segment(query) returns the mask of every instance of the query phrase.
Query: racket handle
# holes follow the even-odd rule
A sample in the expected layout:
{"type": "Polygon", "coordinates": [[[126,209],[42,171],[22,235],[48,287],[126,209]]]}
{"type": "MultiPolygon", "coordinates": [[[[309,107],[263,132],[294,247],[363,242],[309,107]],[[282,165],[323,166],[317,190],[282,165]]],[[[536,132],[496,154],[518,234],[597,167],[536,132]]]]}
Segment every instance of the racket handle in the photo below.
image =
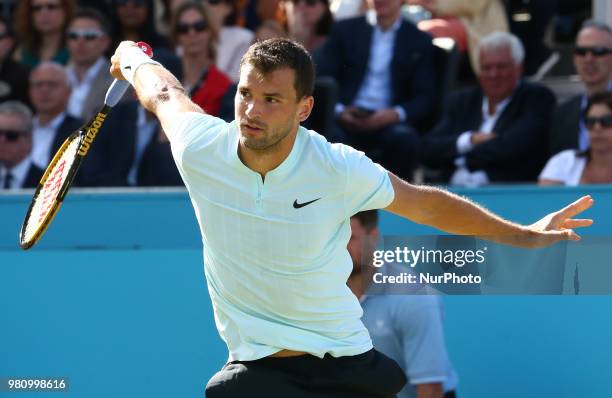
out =
{"type": "MultiPolygon", "coordinates": [[[[118,103],[125,93],[131,84],[126,80],[114,79],[113,83],[110,86],[106,94],[104,104],[113,107],[118,103]]],[[[150,58],[153,55],[152,50],[150,45],[144,42],[139,42],[135,44],[137,44],[150,58]]]]}

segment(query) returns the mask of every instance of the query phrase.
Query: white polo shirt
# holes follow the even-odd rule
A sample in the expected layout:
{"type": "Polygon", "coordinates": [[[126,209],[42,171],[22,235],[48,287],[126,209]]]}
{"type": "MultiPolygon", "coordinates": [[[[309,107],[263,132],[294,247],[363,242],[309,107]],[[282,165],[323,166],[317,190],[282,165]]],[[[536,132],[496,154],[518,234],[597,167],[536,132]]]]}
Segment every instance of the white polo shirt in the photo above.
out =
{"type": "Polygon", "coordinates": [[[216,325],[229,350],[229,360],[253,360],[267,356],[283,349],[303,351],[322,358],[327,352],[335,357],[361,354],[372,348],[371,338],[360,319],[362,311],[358,301],[345,284],[353,266],[346,247],[350,236],[350,216],[361,210],[386,207],[395,196],[387,172],[360,152],[341,144],[331,144],[318,134],[300,127],[292,151],[282,164],[267,174],[263,183],[260,174],[246,167],[238,157],[239,132],[235,122],[229,124],[220,119],[198,113],[180,114],[168,133],[174,158],[190,195],[203,238],[205,273],[214,310],[216,325]]]}

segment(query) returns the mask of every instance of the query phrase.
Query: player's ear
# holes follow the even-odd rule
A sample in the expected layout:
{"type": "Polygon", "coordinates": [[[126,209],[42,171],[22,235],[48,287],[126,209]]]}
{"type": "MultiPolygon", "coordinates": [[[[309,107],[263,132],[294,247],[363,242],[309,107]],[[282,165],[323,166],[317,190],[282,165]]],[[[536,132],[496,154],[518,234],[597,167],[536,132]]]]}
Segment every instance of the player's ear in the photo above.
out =
{"type": "Polygon", "coordinates": [[[313,108],[314,104],[314,98],[311,96],[305,96],[299,101],[298,108],[298,118],[300,122],[302,122],[306,120],[309,116],[313,108]]]}

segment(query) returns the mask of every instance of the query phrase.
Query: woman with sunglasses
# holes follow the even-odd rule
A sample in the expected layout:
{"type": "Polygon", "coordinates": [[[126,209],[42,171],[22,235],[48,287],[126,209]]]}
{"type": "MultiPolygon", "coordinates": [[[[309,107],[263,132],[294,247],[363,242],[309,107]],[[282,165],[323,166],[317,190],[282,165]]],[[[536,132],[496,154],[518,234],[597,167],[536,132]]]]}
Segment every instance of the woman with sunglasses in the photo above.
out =
{"type": "Polygon", "coordinates": [[[579,151],[572,149],[563,151],[552,157],[545,166],[539,178],[539,185],[560,185],[575,186],[581,184],[603,184],[612,183],[612,92],[603,92],[592,95],[589,100],[585,111],[584,122],[588,130],[590,146],[586,151],[579,151]]]}
{"type": "Polygon", "coordinates": [[[215,48],[214,44],[217,38],[217,31],[210,23],[210,16],[200,3],[189,2],[182,5],[176,10],[172,23],[172,37],[182,62],[183,76],[182,83],[192,100],[202,108],[205,112],[214,116],[218,116],[220,111],[223,97],[232,83],[228,76],[219,70],[215,65],[215,48]]]}
{"type": "Polygon", "coordinates": [[[20,45],[15,51],[14,59],[33,68],[43,61],[52,61],[64,64],[68,61],[69,56],[65,41],[67,25],[72,18],[75,6],[74,0],[24,0],[19,2],[15,11],[15,26],[20,45]]]}
{"type": "Polygon", "coordinates": [[[333,17],[327,0],[287,0],[283,2],[283,9],[285,13],[287,22],[287,30],[290,37],[299,42],[311,53],[321,46],[327,38],[333,22],[333,17]]]}

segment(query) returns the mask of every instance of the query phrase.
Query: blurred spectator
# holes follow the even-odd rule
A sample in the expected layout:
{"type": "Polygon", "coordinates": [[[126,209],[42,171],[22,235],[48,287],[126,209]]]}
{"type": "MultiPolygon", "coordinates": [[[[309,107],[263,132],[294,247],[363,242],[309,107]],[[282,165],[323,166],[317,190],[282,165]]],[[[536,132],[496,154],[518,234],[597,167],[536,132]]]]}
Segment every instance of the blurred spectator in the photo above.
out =
{"type": "Polygon", "coordinates": [[[553,155],[565,149],[578,149],[583,152],[589,145],[588,133],[582,117],[587,104],[588,97],[598,92],[612,90],[612,29],[607,24],[587,20],[577,35],[574,52],[574,64],[577,72],[585,87],[585,93],[573,97],[558,106],[554,113],[550,134],[550,144],[549,155],[553,155]]]}
{"type": "Polygon", "coordinates": [[[110,41],[108,24],[104,16],[94,9],[80,9],[75,15],[69,26],[67,35],[68,39],[68,47],[70,55],[69,63],[66,69],[72,89],[68,105],[68,113],[87,121],[103,106],[105,94],[113,79],[109,72],[110,64],[104,55],[110,45],[110,41]]]}
{"type": "MultiPolygon", "coordinates": [[[[338,140],[363,151],[374,160],[401,177],[411,179],[416,160],[416,144],[417,136],[415,131],[430,117],[435,108],[435,88],[433,72],[433,48],[431,37],[403,19],[401,15],[402,0],[369,0],[373,8],[367,15],[335,22],[326,43],[314,54],[319,76],[330,76],[339,83],[339,104],[335,107],[339,128],[332,140],[338,140]]],[[[320,132],[329,135],[333,132],[320,132]]]]}
{"type": "Polygon", "coordinates": [[[308,51],[312,53],[324,43],[328,36],[333,22],[333,17],[329,7],[328,0],[286,0],[282,3],[286,16],[288,33],[290,38],[301,43],[308,51]]]}
{"type": "Polygon", "coordinates": [[[160,50],[164,50],[168,51],[170,49],[168,40],[157,32],[155,21],[156,13],[154,0],[113,0],[112,17],[111,21],[112,25],[112,36],[113,42],[112,49],[116,48],[120,42],[126,40],[147,42],[153,49],[155,53],[160,50]]]}
{"type": "Polygon", "coordinates": [[[254,0],[248,2],[245,10],[246,14],[246,23],[245,27],[255,32],[259,26],[264,22],[269,20],[271,21],[275,21],[280,24],[282,22],[280,4],[280,0],[254,0]]]}
{"type": "Polygon", "coordinates": [[[502,0],[407,0],[408,4],[421,6],[432,13],[433,19],[418,22],[419,29],[429,32],[433,37],[449,37],[454,39],[461,51],[468,51],[471,65],[474,73],[478,73],[479,62],[478,45],[481,38],[496,31],[508,31],[508,25],[502,0]]]}
{"type": "Polygon", "coordinates": [[[16,60],[31,67],[38,65],[41,61],[53,61],[64,65],[68,60],[68,51],[65,45],[65,35],[67,26],[73,15],[74,9],[74,0],[21,0],[18,5],[15,12],[15,24],[19,45],[14,54],[16,60]]]}
{"type": "Polygon", "coordinates": [[[10,189],[29,188],[36,187],[43,173],[42,169],[37,167],[32,163],[30,155],[32,147],[32,114],[26,105],[17,101],[12,100],[0,103],[0,188],[5,189],[10,189]]]}
{"type": "Polygon", "coordinates": [[[215,53],[215,48],[214,44],[217,38],[217,31],[210,23],[210,19],[204,7],[197,3],[190,2],[182,5],[177,9],[172,23],[173,39],[180,50],[183,75],[182,83],[193,101],[201,107],[205,112],[214,116],[218,116],[221,106],[221,100],[231,84],[230,79],[214,65],[215,53]]]}
{"type": "Polygon", "coordinates": [[[584,122],[588,129],[590,147],[585,151],[570,149],[562,151],[552,157],[545,166],[539,178],[540,185],[560,185],[575,186],[579,184],[612,184],[612,92],[600,92],[590,97],[585,113],[584,122]]]}
{"type": "Polygon", "coordinates": [[[344,19],[356,17],[360,15],[364,14],[367,9],[367,2],[363,0],[330,0],[330,11],[332,12],[334,20],[338,21],[344,19]]]}
{"type": "Polygon", "coordinates": [[[109,115],[95,145],[88,156],[89,164],[83,164],[82,174],[87,176],[87,181],[83,181],[81,185],[111,186],[178,186],[183,184],[171,155],[170,146],[155,115],[145,110],[137,100],[129,100],[117,105],[109,115]]]}
{"type": "Polygon", "coordinates": [[[260,25],[255,29],[255,41],[263,41],[274,38],[280,38],[287,37],[287,33],[285,29],[282,24],[275,20],[270,19],[262,21],[260,25]]]}
{"type": "Polygon", "coordinates": [[[64,67],[59,64],[51,62],[43,62],[34,69],[30,76],[30,97],[35,113],[33,124],[33,138],[32,161],[40,168],[45,169],[54,154],[68,136],[82,125],[83,121],[67,114],[66,109],[70,94],[70,85],[64,67]]]}
{"type": "Polygon", "coordinates": [[[239,71],[241,58],[254,40],[254,33],[247,29],[237,25],[242,0],[209,0],[205,2],[205,7],[211,18],[211,25],[218,27],[218,39],[216,47],[216,66],[235,82],[239,81],[239,71]]]}
{"type": "Polygon", "coordinates": [[[492,182],[516,182],[535,181],[546,159],[547,131],[555,101],[554,95],[547,88],[526,82],[521,80],[524,51],[519,39],[507,32],[496,32],[482,39],[480,43],[480,65],[479,86],[466,89],[451,95],[441,121],[423,140],[422,151],[422,160],[425,165],[441,171],[440,181],[463,186],[478,186],[492,182]]]}
{"type": "MultiPolygon", "coordinates": [[[[409,383],[397,394],[397,398],[454,398],[457,384],[457,378],[448,357],[444,340],[442,305],[440,298],[434,295],[411,294],[404,289],[403,294],[381,294],[380,290],[368,295],[373,273],[382,271],[386,268],[375,268],[372,264],[373,254],[379,240],[378,217],[376,209],[355,214],[350,220],[352,234],[347,247],[353,261],[353,269],[348,281],[348,286],[360,301],[363,311],[362,321],[368,330],[374,345],[378,350],[396,361],[406,374],[409,383]]],[[[385,267],[394,266],[390,264],[385,267]]]]}
{"type": "Polygon", "coordinates": [[[30,71],[28,67],[11,59],[10,55],[15,43],[14,36],[9,26],[4,19],[0,17],[0,102],[8,100],[17,100],[29,105],[28,90],[28,80],[30,71]]]}
{"type": "Polygon", "coordinates": [[[545,42],[546,33],[550,26],[558,7],[558,0],[505,0],[511,33],[517,35],[524,45],[526,54],[524,65],[524,75],[532,77],[531,81],[539,81],[547,74],[558,61],[560,57],[559,53],[552,51],[545,42]]]}

